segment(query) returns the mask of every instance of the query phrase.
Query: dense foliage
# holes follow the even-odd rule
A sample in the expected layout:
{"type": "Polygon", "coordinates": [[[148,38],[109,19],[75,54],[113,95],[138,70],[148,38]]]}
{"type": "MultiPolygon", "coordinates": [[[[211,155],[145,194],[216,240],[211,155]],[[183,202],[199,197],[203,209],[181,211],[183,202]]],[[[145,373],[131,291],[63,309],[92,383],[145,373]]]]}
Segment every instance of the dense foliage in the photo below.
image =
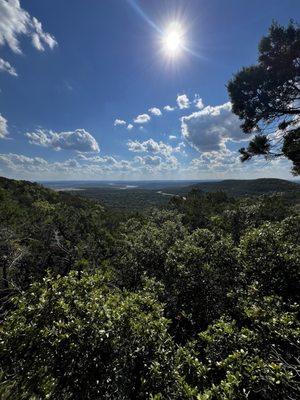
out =
{"type": "Polygon", "coordinates": [[[297,399],[300,395],[299,370],[299,307],[300,217],[295,206],[287,203],[281,195],[266,195],[255,197],[229,198],[224,192],[206,193],[194,188],[186,197],[173,197],[166,208],[148,210],[138,214],[110,214],[97,202],[49,190],[35,184],[1,178],[0,192],[1,304],[0,352],[1,372],[0,396],[4,399],[135,399],[256,400],[297,399]]]}
{"type": "Polygon", "coordinates": [[[300,26],[291,21],[287,27],[281,26],[274,22],[269,29],[269,34],[262,39],[259,45],[258,64],[244,68],[235,75],[228,85],[228,89],[232,105],[233,112],[238,115],[243,122],[241,126],[245,133],[256,133],[255,137],[251,140],[247,149],[240,149],[242,162],[258,155],[263,155],[267,158],[284,156],[293,162],[292,172],[296,175],[300,175],[300,133],[299,122],[300,110],[299,106],[300,92],[300,26]]]}

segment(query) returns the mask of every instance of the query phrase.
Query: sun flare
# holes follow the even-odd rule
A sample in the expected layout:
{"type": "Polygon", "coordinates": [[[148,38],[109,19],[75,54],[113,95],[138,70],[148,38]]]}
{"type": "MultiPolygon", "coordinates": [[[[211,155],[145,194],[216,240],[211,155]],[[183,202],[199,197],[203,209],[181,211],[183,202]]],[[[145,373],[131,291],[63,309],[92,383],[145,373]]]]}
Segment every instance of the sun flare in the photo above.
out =
{"type": "Polygon", "coordinates": [[[163,46],[165,53],[169,56],[173,57],[177,55],[182,49],[184,45],[184,34],[182,28],[179,23],[173,22],[175,23],[170,24],[164,33],[162,41],[163,41],[163,46]]]}

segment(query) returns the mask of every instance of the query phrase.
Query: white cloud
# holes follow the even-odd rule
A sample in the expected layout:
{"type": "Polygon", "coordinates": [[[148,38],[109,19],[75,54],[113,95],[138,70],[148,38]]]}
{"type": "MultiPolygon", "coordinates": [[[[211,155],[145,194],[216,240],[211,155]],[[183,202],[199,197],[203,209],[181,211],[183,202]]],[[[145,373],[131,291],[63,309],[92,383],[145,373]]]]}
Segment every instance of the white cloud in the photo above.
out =
{"type": "Polygon", "coordinates": [[[174,135],[169,135],[169,139],[171,140],[175,140],[178,138],[174,135]]]}
{"type": "Polygon", "coordinates": [[[100,152],[99,146],[95,138],[88,132],[83,129],[77,129],[74,131],[57,133],[40,129],[34,132],[26,133],[27,138],[28,137],[31,144],[39,145],[45,147],[50,147],[56,150],[62,150],[60,149],[71,150],[75,150],[81,152],[100,152]]]}
{"type": "Polygon", "coordinates": [[[200,176],[203,178],[234,179],[252,179],[264,177],[272,177],[276,176],[285,179],[291,178],[288,175],[291,163],[285,159],[281,159],[271,160],[268,164],[262,156],[254,159],[248,163],[241,163],[238,152],[236,151],[231,151],[224,146],[221,151],[201,154],[198,158],[192,160],[186,170],[190,175],[195,177],[200,176]]]}
{"type": "Polygon", "coordinates": [[[86,162],[87,162],[80,167],[89,170],[92,175],[95,171],[110,172],[120,172],[129,171],[133,169],[133,162],[128,160],[119,160],[114,157],[110,156],[104,156],[102,157],[98,156],[92,157],[88,157],[84,155],[80,155],[80,158],[86,162]]]}
{"type": "Polygon", "coordinates": [[[76,159],[69,159],[62,162],[51,162],[39,157],[30,157],[19,154],[9,153],[7,154],[0,154],[0,171],[5,175],[30,179],[44,179],[54,177],[68,176],[72,173],[75,178],[81,170],[81,165],[76,159]]]}
{"type": "Polygon", "coordinates": [[[202,153],[199,158],[191,160],[190,165],[191,169],[195,169],[201,171],[209,171],[209,170],[217,172],[223,172],[231,170],[238,169],[241,167],[241,163],[239,159],[239,153],[236,151],[231,151],[223,145],[221,151],[214,151],[207,153],[202,153]]]}
{"type": "Polygon", "coordinates": [[[145,174],[154,174],[168,172],[178,169],[180,165],[177,159],[173,154],[180,151],[180,145],[175,148],[169,145],[162,142],[157,142],[152,139],[143,142],[135,141],[128,141],[128,147],[130,151],[138,153],[149,153],[142,156],[138,156],[134,158],[134,162],[139,164],[145,168],[145,174]]]}
{"type": "Polygon", "coordinates": [[[3,169],[3,167],[13,170],[33,169],[36,167],[46,167],[48,163],[47,162],[47,161],[41,158],[37,157],[32,158],[22,155],[21,155],[9,153],[7,154],[0,154],[0,168],[3,169]]]}
{"type": "Polygon", "coordinates": [[[130,160],[118,159],[112,156],[92,156],[80,153],[74,158],[59,162],[52,162],[39,157],[30,157],[19,154],[0,154],[0,175],[22,179],[36,180],[41,179],[110,179],[166,179],[166,177],[173,179],[179,178],[188,179],[210,179],[215,178],[224,179],[241,177],[242,179],[266,176],[274,177],[274,174],[283,178],[287,178],[290,165],[286,160],[278,159],[267,164],[264,159],[256,159],[249,163],[241,163],[238,159],[238,154],[223,147],[222,151],[202,154],[197,158],[193,159],[189,164],[180,164],[175,155],[149,154],[136,156],[130,160]]]}
{"type": "Polygon", "coordinates": [[[208,106],[201,110],[181,118],[182,123],[181,126],[183,137],[196,149],[201,152],[205,152],[218,151],[222,149],[222,145],[228,140],[237,141],[245,140],[245,136],[240,129],[240,120],[231,111],[231,104],[230,102],[214,107],[208,106]]]}
{"type": "Polygon", "coordinates": [[[172,107],[169,105],[167,105],[162,108],[166,111],[171,111],[175,110],[176,107],[172,107]]]}
{"type": "Polygon", "coordinates": [[[150,121],[150,116],[147,114],[141,114],[137,116],[134,120],[135,123],[140,124],[146,123],[150,121]]]}
{"type": "Polygon", "coordinates": [[[18,36],[23,35],[29,36],[32,38],[33,44],[38,50],[44,50],[45,45],[52,49],[57,43],[53,36],[43,31],[41,23],[34,17],[30,16],[30,14],[21,7],[19,0],[0,0],[0,45],[4,45],[5,43],[16,53],[22,53],[18,39],[18,36]]]}
{"type": "Polygon", "coordinates": [[[168,158],[167,156],[164,167],[166,169],[177,169],[181,166],[180,165],[176,157],[174,156],[169,156],[168,158]]]}
{"type": "Polygon", "coordinates": [[[126,121],[121,119],[115,119],[114,124],[114,126],[126,125],[126,121]]]}
{"type": "Polygon", "coordinates": [[[18,75],[15,69],[9,62],[4,60],[5,59],[0,58],[0,71],[6,72],[13,76],[18,76],[18,75]]]}
{"type": "MultiPolygon", "coordinates": [[[[24,35],[31,38],[32,43],[35,48],[40,51],[44,51],[46,46],[52,49],[57,45],[55,38],[50,34],[43,30],[41,22],[31,15],[21,7],[19,0],[0,0],[0,46],[7,44],[14,53],[21,54],[22,52],[18,38],[19,36],[24,35]]],[[[2,72],[4,70],[12,75],[16,74],[15,70],[9,63],[10,69],[6,63],[6,69],[2,68],[2,72]]]]}
{"type": "MultiPolygon", "coordinates": [[[[135,152],[145,152],[147,151],[147,147],[145,143],[146,142],[140,142],[136,140],[136,141],[129,140],[127,143],[128,147],[129,150],[135,152]]],[[[152,140],[151,138],[150,140],[152,140]]]]}
{"type": "Polygon", "coordinates": [[[151,114],[152,114],[156,116],[161,116],[162,114],[160,109],[156,107],[153,107],[148,110],[151,114]]]}
{"type": "Polygon", "coordinates": [[[142,165],[147,165],[153,167],[159,166],[162,162],[162,161],[161,157],[157,156],[153,156],[147,155],[148,156],[140,157],[141,156],[135,157],[134,161],[139,163],[142,165]]]}
{"type": "Polygon", "coordinates": [[[45,49],[45,45],[52,49],[57,45],[57,43],[53,36],[43,31],[41,22],[39,21],[34,17],[32,19],[32,24],[34,31],[32,34],[32,42],[35,48],[40,51],[44,51],[45,49]]]}
{"type": "Polygon", "coordinates": [[[0,113],[0,138],[3,138],[7,136],[8,134],[8,129],[7,122],[6,118],[4,118],[0,113]]]}
{"type": "Polygon", "coordinates": [[[120,160],[114,157],[110,156],[104,156],[102,157],[98,156],[90,157],[92,156],[87,156],[83,154],[79,154],[80,159],[86,163],[81,164],[81,170],[89,171],[90,176],[96,173],[119,173],[130,172],[135,169],[133,165],[136,161],[124,160],[120,160]]]}
{"type": "Polygon", "coordinates": [[[132,130],[133,128],[133,126],[130,122],[127,126],[127,130],[132,130]]]}
{"type": "Polygon", "coordinates": [[[17,38],[21,34],[28,35],[29,31],[32,21],[30,15],[26,11],[22,9],[18,0],[0,0],[0,45],[7,43],[10,48],[16,53],[21,53],[19,42],[17,38]]]}
{"type": "Polygon", "coordinates": [[[205,108],[204,107],[204,104],[202,98],[200,98],[197,94],[195,97],[194,103],[196,107],[196,108],[201,109],[205,108]]]}
{"type": "MultiPolygon", "coordinates": [[[[139,156],[135,157],[132,164],[134,165],[137,164],[143,167],[142,171],[146,174],[150,174],[151,175],[159,173],[163,173],[173,171],[179,169],[180,165],[176,157],[172,156],[163,157],[155,155],[147,155],[143,156],[139,156]]],[[[140,170],[140,167],[137,169],[140,170]]]]}
{"type": "Polygon", "coordinates": [[[104,157],[98,156],[87,156],[84,154],[79,154],[78,157],[82,160],[87,161],[91,163],[101,164],[116,165],[118,164],[118,162],[114,157],[110,156],[102,156],[104,157]]]}
{"type": "Polygon", "coordinates": [[[181,94],[183,95],[178,95],[177,98],[177,103],[179,108],[181,109],[185,109],[189,108],[190,104],[190,101],[186,94],[181,94]]]}
{"type": "Polygon", "coordinates": [[[151,139],[148,140],[143,142],[129,140],[127,144],[128,145],[128,149],[133,152],[143,152],[147,153],[161,154],[165,156],[168,156],[172,154],[172,152],[177,151],[171,146],[162,142],[163,141],[157,142],[151,138],[151,139]]]}

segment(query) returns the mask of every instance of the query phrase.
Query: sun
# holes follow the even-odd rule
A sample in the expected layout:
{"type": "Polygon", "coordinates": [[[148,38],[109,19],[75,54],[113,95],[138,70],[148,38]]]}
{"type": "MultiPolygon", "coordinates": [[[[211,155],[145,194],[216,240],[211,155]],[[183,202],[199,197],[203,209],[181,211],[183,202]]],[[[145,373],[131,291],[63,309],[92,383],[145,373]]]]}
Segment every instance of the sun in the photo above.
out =
{"type": "Polygon", "coordinates": [[[184,44],[184,33],[180,24],[176,22],[172,22],[168,27],[164,33],[162,38],[163,48],[166,54],[171,57],[178,55],[183,48],[184,44]]]}

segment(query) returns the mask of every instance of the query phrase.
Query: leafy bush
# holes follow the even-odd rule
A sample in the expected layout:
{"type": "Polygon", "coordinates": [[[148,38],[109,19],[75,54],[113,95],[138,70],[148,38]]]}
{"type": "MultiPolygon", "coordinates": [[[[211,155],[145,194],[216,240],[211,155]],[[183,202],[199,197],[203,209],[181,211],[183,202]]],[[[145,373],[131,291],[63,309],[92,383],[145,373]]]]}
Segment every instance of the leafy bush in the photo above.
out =
{"type": "Polygon", "coordinates": [[[119,399],[146,398],[160,394],[164,397],[175,385],[172,370],[173,347],[171,337],[167,334],[168,322],[163,316],[163,307],[157,300],[155,293],[159,288],[150,282],[138,293],[123,292],[109,284],[109,280],[107,276],[83,274],[80,278],[79,272],[72,272],[66,277],[44,278],[42,283],[34,283],[28,291],[15,299],[16,310],[7,318],[1,330],[1,360],[4,381],[3,394],[4,398],[29,398],[82,399],[110,398],[119,399]]]}

